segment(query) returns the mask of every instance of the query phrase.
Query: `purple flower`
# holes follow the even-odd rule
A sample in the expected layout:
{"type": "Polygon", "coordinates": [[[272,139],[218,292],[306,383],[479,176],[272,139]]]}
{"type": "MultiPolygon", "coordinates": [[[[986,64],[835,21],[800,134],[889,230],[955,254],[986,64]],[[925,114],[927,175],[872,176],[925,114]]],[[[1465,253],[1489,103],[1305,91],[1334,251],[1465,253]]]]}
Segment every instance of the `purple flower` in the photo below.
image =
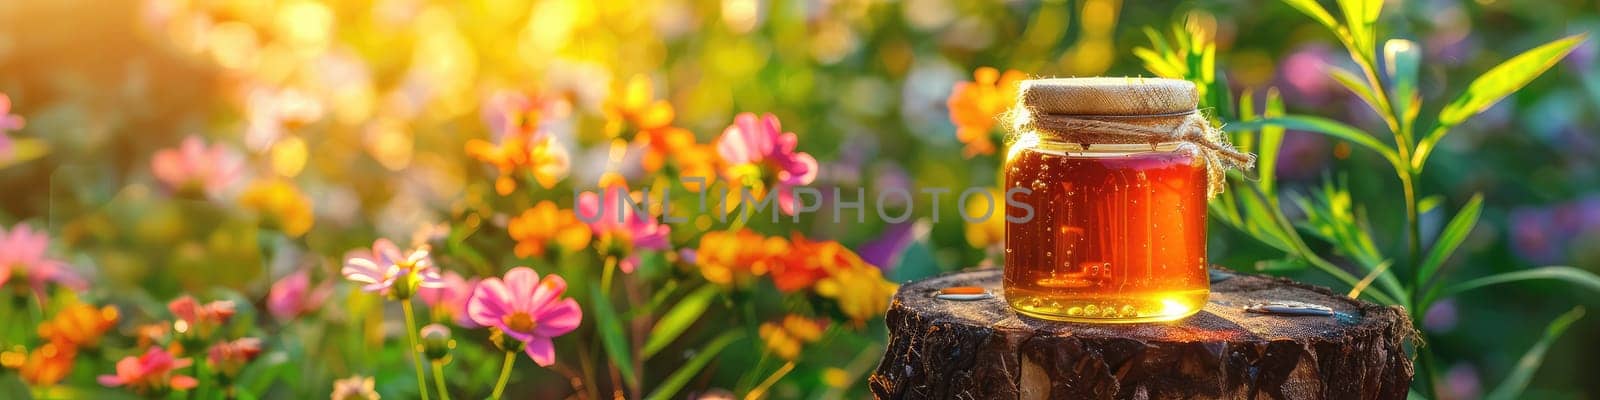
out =
{"type": "Polygon", "coordinates": [[[362,290],[369,292],[395,296],[400,299],[408,299],[417,287],[434,288],[443,287],[444,283],[437,270],[433,267],[427,248],[416,248],[405,254],[388,239],[380,239],[375,241],[371,249],[357,249],[348,254],[341,274],[351,281],[363,284],[362,290]],[[398,283],[401,290],[393,290],[398,283]]]}
{"type": "Polygon", "coordinates": [[[736,116],[734,124],[727,127],[716,143],[718,152],[725,163],[723,174],[734,185],[752,186],[762,190],[768,186],[768,176],[775,176],[775,182],[770,183],[777,193],[779,207],[785,214],[794,215],[796,210],[794,187],[809,184],[815,180],[818,170],[818,161],[807,153],[795,151],[799,140],[795,134],[782,132],[778,118],[769,113],[758,117],[752,113],[742,113],[736,116]]]}

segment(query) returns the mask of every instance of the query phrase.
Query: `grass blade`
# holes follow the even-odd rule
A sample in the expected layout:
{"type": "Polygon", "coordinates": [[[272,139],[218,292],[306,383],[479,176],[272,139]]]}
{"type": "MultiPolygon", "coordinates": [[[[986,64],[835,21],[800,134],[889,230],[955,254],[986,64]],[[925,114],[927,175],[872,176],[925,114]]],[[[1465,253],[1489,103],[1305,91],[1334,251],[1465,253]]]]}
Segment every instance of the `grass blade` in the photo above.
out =
{"type": "Polygon", "coordinates": [[[1491,275],[1474,279],[1455,285],[1443,290],[1439,296],[1430,296],[1430,303],[1432,298],[1448,297],[1476,289],[1497,284],[1529,280],[1555,279],[1567,281],[1600,293],[1600,276],[1588,271],[1568,266],[1547,266],[1527,270],[1491,275]]]}
{"type": "Polygon", "coordinates": [[[1451,256],[1472,230],[1479,218],[1483,201],[1482,194],[1477,194],[1451,219],[1435,242],[1422,263],[1419,267],[1417,278],[1419,284],[1426,285],[1437,272],[1444,262],[1451,256]]]}
{"type": "Polygon", "coordinates": [[[1570,325],[1582,317],[1585,311],[1583,307],[1579,306],[1559,316],[1548,325],[1542,338],[1531,347],[1520,359],[1509,375],[1492,391],[1485,396],[1485,400],[1510,400],[1519,398],[1537,370],[1542,363],[1544,355],[1555,340],[1559,338],[1570,325]]]}
{"type": "Polygon", "coordinates": [[[596,330],[601,340],[602,345],[610,360],[615,366],[629,385],[636,385],[639,379],[633,368],[632,357],[620,318],[607,297],[603,294],[597,282],[591,286],[597,325],[596,330]]]}
{"type": "Polygon", "coordinates": [[[646,397],[647,400],[665,400],[673,397],[685,386],[713,359],[726,347],[746,334],[741,330],[730,330],[714,339],[670,376],[665,381],[646,397]]]}
{"type": "Polygon", "coordinates": [[[641,357],[648,359],[670,344],[676,339],[702,315],[712,302],[718,292],[718,288],[713,285],[705,285],[687,295],[664,314],[653,326],[641,352],[641,357]]]}

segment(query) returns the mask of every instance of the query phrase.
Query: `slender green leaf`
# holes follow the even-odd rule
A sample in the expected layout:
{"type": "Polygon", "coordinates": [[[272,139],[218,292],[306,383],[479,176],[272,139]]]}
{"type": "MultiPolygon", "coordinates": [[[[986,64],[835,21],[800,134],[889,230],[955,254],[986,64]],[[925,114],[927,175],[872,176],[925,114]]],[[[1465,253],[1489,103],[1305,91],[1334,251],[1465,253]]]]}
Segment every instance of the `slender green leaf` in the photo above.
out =
{"type": "Polygon", "coordinates": [[[1482,206],[1482,195],[1478,194],[1473,197],[1449,222],[1431,248],[1418,270],[1417,283],[1424,284],[1430,281],[1447,258],[1454,253],[1474,227],[1479,217],[1482,206]]]}
{"type": "Polygon", "coordinates": [[[1332,66],[1329,66],[1324,69],[1334,81],[1353,93],[1371,108],[1381,116],[1383,112],[1379,105],[1380,104],[1373,91],[1364,80],[1353,73],[1344,69],[1332,66]]]}
{"type": "Polygon", "coordinates": [[[1289,129],[1320,133],[1340,139],[1346,140],[1378,152],[1393,163],[1399,157],[1392,148],[1363,131],[1340,122],[1321,117],[1298,115],[1287,115],[1251,121],[1244,121],[1228,125],[1223,128],[1229,131],[1243,131],[1256,130],[1266,126],[1278,126],[1289,129]]]}
{"type": "MultiPolygon", "coordinates": [[[[1267,126],[1260,129],[1260,138],[1257,149],[1258,157],[1257,163],[1258,177],[1262,191],[1275,197],[1276,179],[1275,172],[1279,153],[1286,130],[1280,126],[1267,126]]],[[[1270,118],[1285,115],[1285,107],[1281,96],[1276,88],[1269,88],[1266,97],[1264,116],[1270,118]]],[[[1272,203],[1277,203],[1275,199],[1272,203]]]]}
{"type": "Polygon", "coordinates": [[[1448,297],[1479,288],[1504,283],[1531,280],[1550,279],[1563,280],[1579,285],[1596,292],[1600,292],[1600,277],[1591,272],[1569,266],[1547,266],[1526,270],[1497,274],[1478,278],[1457,284],[1446,289],[1438,296],[1430,296],[1435,298],[1448,297]]]}
{"type": "Polygon", "coordinates": [[[1361,293],[1375,280],[1379,277],[1384,275],[1392,265],[1391,260],[1385,260],[1373,269],[1359,282],[1348,292],[1347,297],[1353,299],[1359,298],[1361,293]]]}
{"type": "Polygon", "coordinates": [[[1285,0],[1283,2],[1315,20],[1331,30],[1335,31],[1339,30],[1340,26],[1339,22],[1323,7],[1315,0],[1285,0]]]}
{"type": "Polygon", "coordinates": [[[714,339],[689,360],[682,365],[645,398],[649,400],[663,400],[672,398],[684,387],[713,359],[726,347],[746,334],[741,330],[730,330],[714,339]]]}
{"type": "Polygon", "coordinates": [[[1586,39],[1587,34],[1578,34],[1542,45],[1511,58],[1476,78],[1461,95],[1441,110],[1436,128],[1419,143],[1412,167],[1419,170],[1425,159],[1450,128],[1487,109],[1512,93],[1520,89],[1552,67],[1586,39]]]}
{"type": "Polygon", "coordinates": [[[638,383],[638,377],[633,368],[632,357],[620,318],[608,298],[603,293],[597,281],[591,284],[593,302],[593,311],[596,316],[597,332],[601,339],[601,343],[612,363],[631,386],[638,383]]]}
{"type": "Polygon", "coordinates": [[[1339,0],[1338,4],[1344,14],[1346,26],[1350,35],[1361,54],[1355,55],[1359,57],[1373,54],[1376,47],[1376,22],[1381,12],[1383,0],[1339,0]]]}
{"type": "Polygon", "coordinates": [[[1578,306],[1559,316],[1548,325],[1542,338],[1531,347],[1520,359],[1509,375],[1492,391],[1485,396],[1485,400],[1510,400],[1520,398],[1522,393],[1542,363],[1545,354],[1549,348],[1564,332],[1573,323],[1580,319],[1585,314],[1584,307],[1578,306]]]}
{"type": "Polygon", "coordinates": [[[656,322],[649,335],[642,350],[642,357],[648,359],[670,344],[675,340],[702,315],[712,302],[719,290],[717,286],[711,285],[705,285],[686,296],[670,309],[656,322]]]}
{"type": "Polygon", "coordinates": [[[1444,197],[1440,195],[1432,195],[1423,198],[1418,201],[1418,213],[1423,214],[1427,213],[1438,206],[1444,201],[1444,197]]]}

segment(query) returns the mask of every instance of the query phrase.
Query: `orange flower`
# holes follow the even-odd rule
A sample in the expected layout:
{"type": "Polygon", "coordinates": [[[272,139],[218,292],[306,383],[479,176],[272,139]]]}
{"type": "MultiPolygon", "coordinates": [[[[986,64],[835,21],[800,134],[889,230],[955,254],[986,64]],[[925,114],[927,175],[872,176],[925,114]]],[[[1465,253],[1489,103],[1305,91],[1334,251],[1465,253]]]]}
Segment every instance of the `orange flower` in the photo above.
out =
{"type": "Polygon", "coordinates": [[[621,128],[620,124],[625,122],[641,132],[669,127],[676,114],[668,101],[654,99],[652,83],[646,75],[635,75],[626,82],[614,87],[603,106],[608,118],[608,132],[619,132],[621,128]]]}
{"type": "Polygon", "coordinates": [[[570,158],[566,149],[557,142],[553,136],[544,135],[530,139],[512,136],[504,138],[500,144],[496,145],[483,140],[473,139],[466,144],[466,151],[469,156],[496,167],[500,175],[495,182],[496,192],[503,196],[511,194],[516,188],[516,174],[524,171],[531,174],[534,180],[541,186],[547,189],[553,187],[558,181],[566,176],[570,169],[570,158]]]}
{"type": "Polygon", "coordinates": [[[579,220],[573,211],[561,209],[550,201],[542,201],[535,206],[525,211],[519,216],[509,220],[508,233],[517,243],[514,250],[518,257],[541,257],[545,254],[548,242],[554,240],[562,249],[570,251],[585,248],[589,244],[592,234],[591,229],[586,224],[579,220]]]}
{"type": "Polygon", "coordinates": [[[641,157],[641,167],[647,172],[653,173],[659,170],[664,166],[669,155],[673,155],[691,148],[695,145],[695,139],[693,133],[685,129],[674,127],[664,127],[664,128],[642,131],[636,136],[635,142],[642,146],[644,153],[641,157]]]}
{"type": "Polygon", "coordinates": [[[710,282],[725,286],[745,286],[755,277],[766,275],[776,257],[789,251],[789,244],[782,237],[765,237],[758,233],[747,229],[742,229],[736,232],[720,231],[707,232],[700,240],[694,261],[703,276],[710,282]]]}
{"type": "Polygon", "coordinates": [[[784,317],[781,323],[767,322],[762,324],[759,329],[759,334],[768,350],[787,360],[794,360],[798,358],[804,345],[815,342],[821,339],[826,323],[797,315],[791,314],[784,317]]]}
{"type": "Polygon", "coordinates": [[[947,100],[947,104],[952,122],[957,126],[957,139],[965,144],[964,156],[969,158],[981,154],[994,154],[995,146],[990,136],[998,117],[1014,104],[1019,84],[1027,76],[1019,71],[1009,70],[1002,75],[997,69],[990,67],[981,67],[974,72],[975,82],[958,82],[947,100]]]}
{"type": "Polygon", "coordinates": [[[797,234],[792,239],[790,248],[783,258],[772,264],[771,271],[773,282],[780,291],[787,292],[812,288],[817,282],[840,271],[859,267],[873,268],[852,251],[838,242],[833,241],[813,242],[797,234]]]}
{"type": "Polygon", "coordinates": [[[40,324],[38,328],[38,334],[49,342],[62,344],[75,347],[91,347],[97,344],[100,338],[115,325],[118,319],[118,312],[114,307],[108,306],[98,308],[88,304],[72,304],[64,309],[52,318],[40,324]]]}
{"type": "Polygon", "coordinates": [[[15,366],[22,380],[32,386],[49,386],[59,382],[70,373],[75,361],[76,349],[70,345],[51,342],[40,346],[30,351],[20,365],[15,366]]]}
{"type": "Polygon", "coordinates": [[[314,223],[314,217],[311,200],[290,182],[281,180],[264,180],[253,183],[239,198],[241,205],[248,209],[252,209],[264,214],[263,218],[268,226],[276,227],[289,236],[297,237],[307,233],[314,223]]]}

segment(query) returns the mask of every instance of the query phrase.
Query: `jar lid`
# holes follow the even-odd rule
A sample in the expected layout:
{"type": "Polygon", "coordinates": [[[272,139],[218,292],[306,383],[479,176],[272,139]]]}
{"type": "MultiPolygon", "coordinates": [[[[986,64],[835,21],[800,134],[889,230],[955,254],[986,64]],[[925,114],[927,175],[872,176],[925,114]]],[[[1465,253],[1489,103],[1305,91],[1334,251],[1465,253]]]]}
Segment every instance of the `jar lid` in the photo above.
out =
{"type": "Polygon", "coordinates": [[[1045,114],[1085,116],[1142,116],[1184,113],[1196,110],[1199,96],[1195,86],[1191,81],[1162,78],[1123,77],[1094,77],[1090,78],[1057,78],[1025,80],[1019,85],[1018,104],[1034,113],[1045,114]]]}

